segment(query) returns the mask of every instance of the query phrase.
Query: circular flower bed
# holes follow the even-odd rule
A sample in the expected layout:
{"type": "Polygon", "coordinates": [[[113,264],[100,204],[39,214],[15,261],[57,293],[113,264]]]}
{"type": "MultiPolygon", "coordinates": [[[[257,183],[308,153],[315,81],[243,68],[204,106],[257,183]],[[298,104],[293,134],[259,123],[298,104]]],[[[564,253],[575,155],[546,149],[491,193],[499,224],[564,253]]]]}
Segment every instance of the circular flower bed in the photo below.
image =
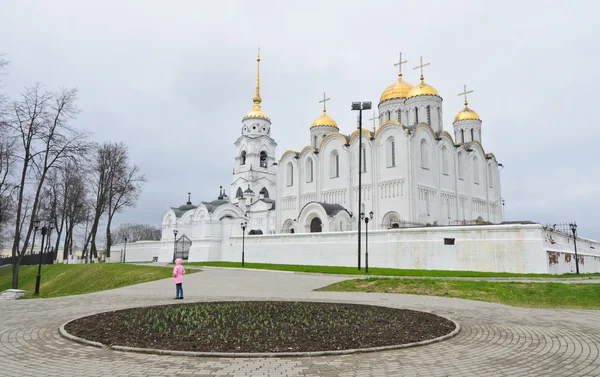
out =
{"type": "Polygon", "coordinates": [[[433,339],[451,333],[456,327],[453,322],[433,314],[417,311],[366,305],[302,302],[243,301],[239,302],[211,302],[136,308],[104,313],[78,319],[67,324],[64,329],[72,335],[103,344],[178,351],[253,353],[332,351],[399,345],[433,339]]]}

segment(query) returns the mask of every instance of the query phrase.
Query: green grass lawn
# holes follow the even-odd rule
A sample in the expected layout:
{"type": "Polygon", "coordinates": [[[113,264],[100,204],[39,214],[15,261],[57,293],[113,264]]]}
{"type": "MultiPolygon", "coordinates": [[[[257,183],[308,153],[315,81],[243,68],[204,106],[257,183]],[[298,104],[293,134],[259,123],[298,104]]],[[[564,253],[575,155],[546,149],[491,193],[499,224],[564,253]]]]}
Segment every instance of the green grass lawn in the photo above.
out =
{"type": "Polygon", "coordinates": [[[434,279],[404,279],[382,278],[369,278],[344,281],[319,289],[321,291],[379,292],[425,295],[460,298],[498,303],[522,307],[543,308],[596,309],[600,309],[600,284],[537,283],[469,281],[446,280],[434,279]]]}
{"type": "MultiPolygon", "coordinates": [[[[536,278],[566,278],[587,277],[600,276],[600,273],[592,274],[566,274],[562,275],[542,274],[529,274],[507,273],[468,271],[429,270],[395,269],[387,268],[369,268],[369,275],[394,276],[420,276],[443,277],[518,277],[525,278],[529,277],[536,278]]],[[[360,271],[355,267],[316,266],[300,265],[267,264],[256,263],[245,263],[244,268],[305,272],[335,274],[360,275],[365,275],[364,268],[360,271]]],[[[240,262],[192,262],[184,264],[194,266],[233,267],[242,267],[240,262]]]]}
{"type": "MultiPolygon", "coordinates": [[[[155,267],[116,263],[96,263],[75,265],[59,264],[42,266],[40,293],[39,297],[47,298],[88,293],[105,290],[172,277],[172,267],[155,267]]],[[[25,298],[35,298],[34,294],[37,271],[38,266],[21,266],[19,276],[19,288],[26,290],[25,298]]],[[[12,275],[12,267],[0,268],[0,291],[11,289],[12,275]]],[[[197,272],[190,269],[187,273],[197,272]]]]}

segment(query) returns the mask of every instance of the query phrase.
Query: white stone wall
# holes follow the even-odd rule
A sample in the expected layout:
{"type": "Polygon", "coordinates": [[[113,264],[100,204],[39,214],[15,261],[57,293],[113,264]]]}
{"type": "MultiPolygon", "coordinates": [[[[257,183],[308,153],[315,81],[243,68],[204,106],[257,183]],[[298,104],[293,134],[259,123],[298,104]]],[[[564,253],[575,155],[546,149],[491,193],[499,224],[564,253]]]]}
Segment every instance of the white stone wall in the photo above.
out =
{"type": "MultiPolygon", "coordinates": [[[[542,247],[541,226],[535,225],[499,225],[497,226],[439,227],[377,231],[369,232],[369,266],[408,269],[466,270],[499,272],[532,273],[548,273],[549,269],[546,254],[542,247]],[[444,238],[455,238],[455,245],[444,245],[444,238]]],[[[357,232],[340,232],[338,233],[317,233],[247,237],[245,241],[245,258],[246,262],[316,265],[349,266],[357,266],[357,232]]],[[[221,256],[223,261],[241,261],[242,237],[231,237],[229,245],[223,245],[221,256]]],[[[364,255],[365,249],[363,244],[362,264],[364,267],[364,255]]]]}
{"type": "MultiPolygon", "coordinates": [[[[508,224],[501,225],[454,227],[432,227],[369,231],[369,266],[408,269],[465,270],[499,272],[530,273],[566,273],[575,271],[573,243],[571,238],[547,232],[539,224],[508,224]],[[444,238],[454,238],[455,245],[444,245],[444,238]]],[[[353,232],[310,233],[245,236],[245,258],[246,262],[286,264],[347,266],[357,266],[357,233],[353,232]]],[[[192,240],[189,261],[241,261],[242,236],[232,232],[233,235],[192,240]]],[[[173,243],[168,241],[143,241],[127,245],[127,262],[151,261],[157,255],[159,262],[171,262],[173,254],[173,243]]],[[[578,238],[578,251],[581,273],[600,272],[600,242],[578,238]]],[[[113,245],[111,262],[119,262],[119,253],[123,248],[123,244],[113,245]]],[[[364,266],[365,244],[362,245],[362,265],[364,266]]]]}

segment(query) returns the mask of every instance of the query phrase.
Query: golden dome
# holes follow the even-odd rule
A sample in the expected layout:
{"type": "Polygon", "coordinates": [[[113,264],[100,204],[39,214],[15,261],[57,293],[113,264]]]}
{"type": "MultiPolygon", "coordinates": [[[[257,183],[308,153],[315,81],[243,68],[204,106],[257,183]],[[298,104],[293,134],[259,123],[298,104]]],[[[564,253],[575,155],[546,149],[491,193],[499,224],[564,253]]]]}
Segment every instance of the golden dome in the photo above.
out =
{"type": "Polygon", "coordinates": [[[412,85],[402,80],[402,76],[400,73],[397,81],[385,89],[380,98],[380,103],[389,100],[401,98],[407,98],[409,93],[413,87],[412,85]]]}
{"type": "Polygon", "coordinates": [[[439,98],[439,94],[437,90],[424,82],[423,76],[421,76],[421,82],[417,85],[412,88],[407,98],[411,98],[424,95],[438,96],[439,98]]]}
{"type": "Polygon", "coordinates": [[[466,120],[476,120],[481,121],[481,120],[478,114],[473,110],[469,108],[468,107],[468,103],[465,102],[465,108],[461,111],[455,116],[454,121],[455,122],[466,120]]]}
{"type": "Polygon", "coordinates": [[[334,119],[327,115],[325,110],[324,110],[322,115],[320,116],[312,123],[311,128],[314,127],[333,127],[338,128],[336,121],[334,119]]]}
{"type": "Polygon", "coordinates": [[[243,120],[250,118],[260,118],[265,119],[270,121],[270,119],[259,107],[258,109],[254,109],[246,114],[243,118],[243,120]]]}

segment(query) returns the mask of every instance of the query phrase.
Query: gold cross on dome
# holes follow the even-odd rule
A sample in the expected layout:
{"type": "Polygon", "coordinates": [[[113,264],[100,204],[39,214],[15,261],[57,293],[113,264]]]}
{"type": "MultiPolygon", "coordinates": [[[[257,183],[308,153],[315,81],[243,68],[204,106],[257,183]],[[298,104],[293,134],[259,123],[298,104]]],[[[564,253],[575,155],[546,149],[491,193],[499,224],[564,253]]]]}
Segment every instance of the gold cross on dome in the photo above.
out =
{"type": "Polygon", "coordinates": [[[373,111],[373,117],[368,120],[370,120],[374,121],[373,122],[373,128],[374,132],[376,128],[376,120],[378,119],[378,115],[377,117],[375,111],[373,111]]]}
{"type": "Polygon", "coordinates": [[[331,99],[326,97],[326,93],[324,91],[323,100],[319,101],[319,103],[323,103],[323,112],[326,112],[326,102],[330,100],[331,99]]]}
{"type": "Polygon", "coordinates": [[[464,103],[466,107],[468,105],[467,98],[467,94],[472,93],[473,93],[473,90],[467,91],[467,89],[466,85],[467,84],[463,85],[464,89],[463,92],[459,93],[458,96],[464,95],[464,103]]]}
{"type": "Polygon", "coordinates": [[[427,63],[423,64],[423,58],[424,57],[420,56],[420,65],[416,67],[412,68],[415,69],[413,70],[420,69],[421,73],[421,80],[423,80],[423,68],[430,65],[430,63],[427,63]]]}
{"type": "Polygon", "coordinates": [[[407,62],[407,60],[402,61],[402,54],[400,51],[399,55],[399,59],[398,63],[395,63],[394,66],[398,66],[399,67],[399,71],[398,75],[401,76],[402,76],[402,64],[406,64],[407,62]]]}

